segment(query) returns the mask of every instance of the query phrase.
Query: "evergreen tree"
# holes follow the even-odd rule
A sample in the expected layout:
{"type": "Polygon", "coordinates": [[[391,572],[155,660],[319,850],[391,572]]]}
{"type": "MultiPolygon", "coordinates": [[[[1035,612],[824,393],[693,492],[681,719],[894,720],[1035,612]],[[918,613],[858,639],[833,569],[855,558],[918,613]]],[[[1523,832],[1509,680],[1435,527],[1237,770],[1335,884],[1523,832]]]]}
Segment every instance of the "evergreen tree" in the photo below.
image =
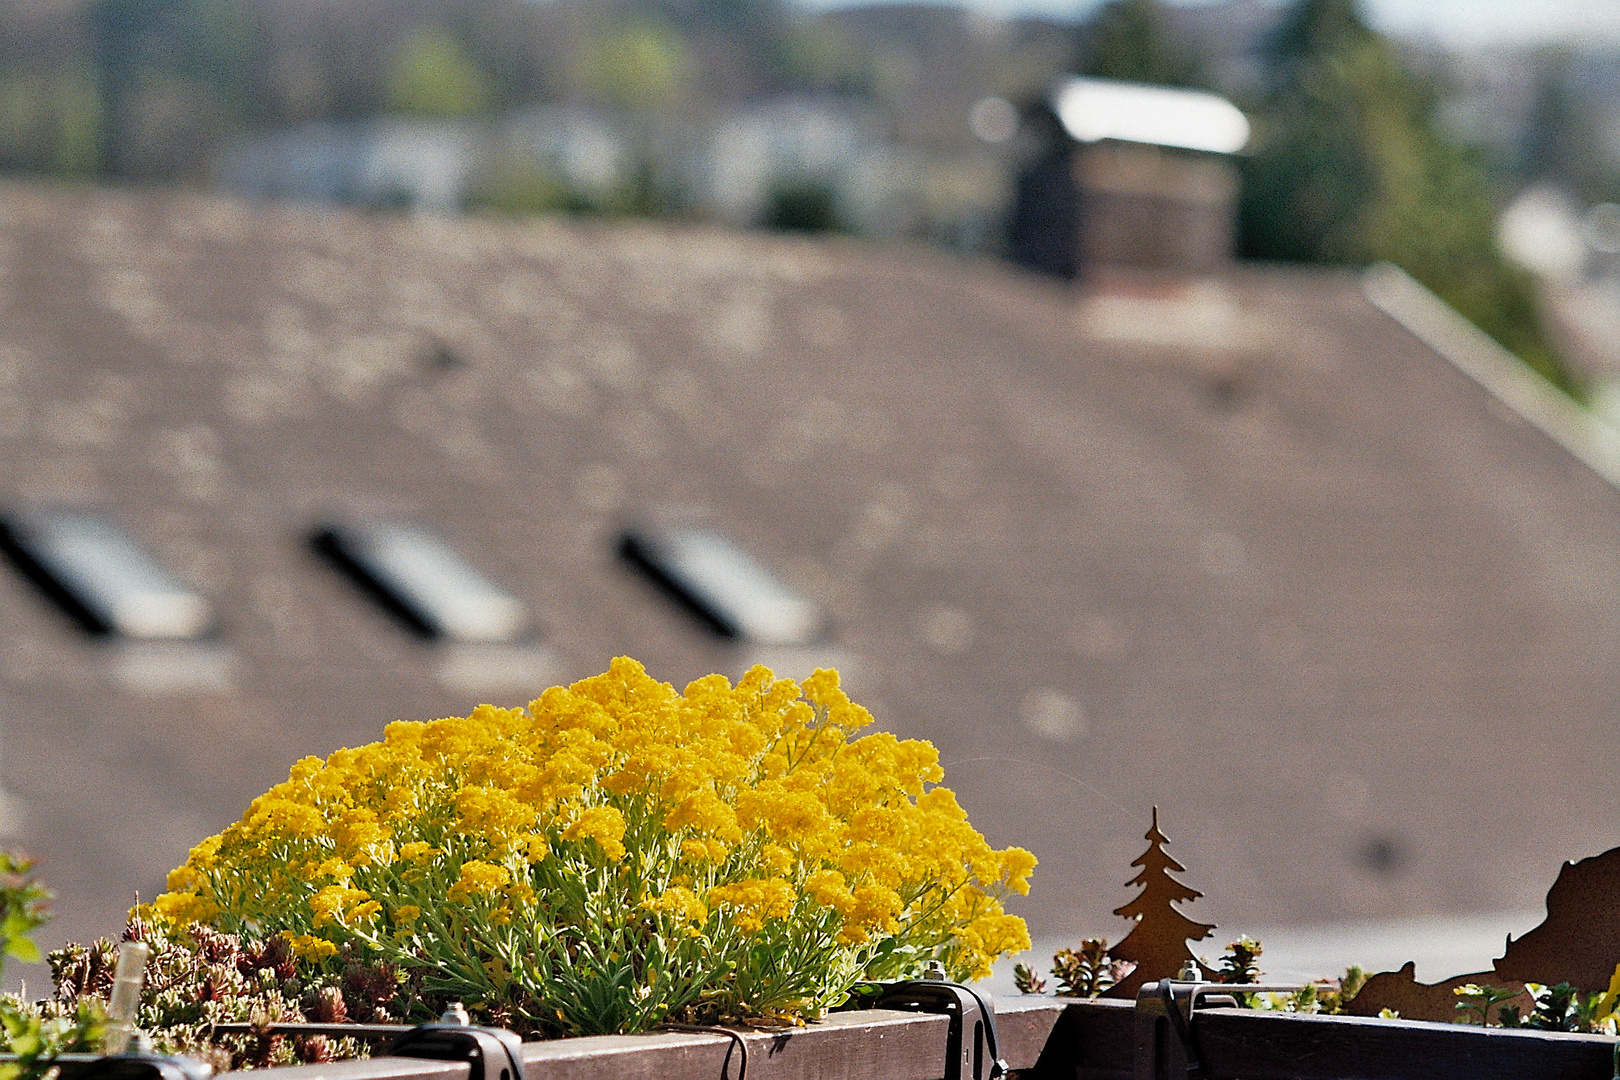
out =
{"type": "Polygon", "coordinates": [[[1386,260],[1402,267],[1557,385],[1573,393],[1578,389],[1543,335],[1529,282],[1506,264],[1496,250],[1493,234],[1499,201],[1475,152],[1443,137],[1433,119],[1438,97],[1435,86],[1406,69],[1390,43],[1365,25],[1355,0],[1294,0],[1266,44],[1266,95],[1254,118],[1256,133],[1243,166],[1239,243],[1241,254],[1262,259],[1362,264],[1386,260]]]}
{"type": "Polygon", "coordinates": [[[1298,0],[1283,15],[1265,43],[1264,51],[1272,74],[1287,73],[1295,63],[1304,63],[1349,47],[1375,44],[1377,37],[1361,17],[1357,0],[1298,0]]]}
{"type": "Polygon", "coordinates": [[[1173,906],[1200,898],[1203,894],[1171,877],[1171,872],[1183,872],[1187,869],[1165,851],[1169,839],[1159,828],[1157,806],[1153,807],[1151,828],[1144,836],[1150,843],[1148,849],[1130,865],[1142,868],[1126,886],[1142,886],[1142,893],[1114,913],[1138,923],[1110,953],[1113,958],[1134,961],[1137,967],[1108,990],[1108,996],[1135,998],[1140,985],[1178,974],[1186,960],[1195,960],[1186,941],[1208,938],[1216,926],[1192,921],[1173,906]]]}
{"type": "Polygon", "coordinates": [[[1200,67],[1194,54],[1169,37],[1162,0],[1109,0],[1082,26],[1076,67],[1081,74],[1144,83],[1184,86],[1198,85],[1200,79],[1200,67]]]}

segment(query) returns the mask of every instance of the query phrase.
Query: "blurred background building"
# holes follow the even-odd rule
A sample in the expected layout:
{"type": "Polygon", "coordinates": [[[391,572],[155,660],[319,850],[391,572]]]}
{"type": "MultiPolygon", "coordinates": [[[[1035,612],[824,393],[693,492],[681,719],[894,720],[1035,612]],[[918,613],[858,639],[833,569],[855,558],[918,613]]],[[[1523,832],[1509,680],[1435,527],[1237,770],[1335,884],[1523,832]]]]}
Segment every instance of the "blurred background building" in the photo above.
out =
{"type": "Polygon", "coordinates": [[[62,897],[55,937],[112,933],[126,905],[303,755],[375,738],[386,721],[515,702],[629,652],[673,682],[763,661],[792,676],[833,663],[888,728],[935,741],[976,824],[1044,860],[1027,914],[1042,937],[1119,932],[1108,916],[1154,802],[1222,926],[1294,933],[1309,955],[1311,926],[1406,920],[1427,940],[1528,925],[1559,863],[1614,845],[1620,516],[1611,418],[1620,412],[1620,36],[1475,40],[1389,30],[1389,3],[1112,0],[1059,17],[904,4],[805,9],[765,0],[53,0],[0,4],[0,514],[10,569],[0,580],[0,775],[5,837],[40,852],[62,897]],[[1143,126],[1157,100],[1202,136],[1143,126]]]}

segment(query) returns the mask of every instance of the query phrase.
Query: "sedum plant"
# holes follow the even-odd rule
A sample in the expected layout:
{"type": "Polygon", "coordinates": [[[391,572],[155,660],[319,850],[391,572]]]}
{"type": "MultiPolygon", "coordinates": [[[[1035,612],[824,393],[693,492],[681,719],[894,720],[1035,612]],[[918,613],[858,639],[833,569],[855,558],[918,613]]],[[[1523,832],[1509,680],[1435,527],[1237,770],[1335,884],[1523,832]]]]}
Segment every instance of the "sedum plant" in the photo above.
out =
{"type": "Polygon", "coordinates": [[[1107,938],[1084,939],[1079,950],[1064,948],[1054,954],[1051,972],[1058,981],[1057,996],[1096,998],[1136,969],[1136,962],[1109,957],[1107,938]]]}
{"type": "Polygon", "coordinates": [[[1257,961],[1264,951],[1262,943],[1242,934],[1235,942],[1230,942],[1215,974],[1215,982],[1239,985],[1257,983],[1261,974],[1257,961]]]}
{"type": "MultiPolygon", "coordinates": [[[[152,950],[143,981],[136,1026],[151,1037],[156,1052],[200,1057],[221,1072],[278,1065],[315,1064],[367,1055],[369,1049],[357,1040],[310,1035],[283,1036],[272,1031],[271,1025],[288,1022],[337,1023],[350,1020],[383,1024],[398,1019],[390,1010],[406,990],[388,966],[347,963],[340,972],[317,973],[293,955],[284,937],[225,934],[197,923],[163,930],[138,917],[131,920],[121,940],[143,942],[152,950]],[[218,1026],[237,1023],[252,1025],[248,1034],[223,1034],[218,1026]]],[[[120,943],[102,937],[87,945],[70,943],[48,955],[56,994],[41,1007],[63,1012],[93,1006],[110,997],[120,943]]]]}
{"type": "Polygon", "coordinates": [[[390,724],[381,742],[297,762],[287,780],[256,800],[241,821],[196,846],[149,911],[161,923],[280,933],[300,958],[318,965],[356,958],[395,965],[428,995],[460,998],[490,1021],[545,1035],[635,1032],[667,1020],[796,1019],[840,1004],[857,981],[911,977],[935,960],[955,979],[983,977],[999,955],[1029,947],[1026,925],[1001,906],[1007,892],[1025,893],[1035,857],[1018,848],[995,850],[972,826],[948,789],[932,745],[883,733],[850,738],[872,718],[841,691],[836,672],[818,671],[800,685],[756,666],[734,687],[722,676],[705,677],[677,692],[625,657],[600,676],[548,690],[525,710],[481,706],[468,717],[390,724]]]}
{"type": "Polygon", "coordinates": [[[1045,979],[1040,976],[1028,965],[1022,962],[1015,964],[1013,975],[1015,987],[1021,994],[1030,995],[1036,995],[1044,993],[1047,984],[1045,979]]]}

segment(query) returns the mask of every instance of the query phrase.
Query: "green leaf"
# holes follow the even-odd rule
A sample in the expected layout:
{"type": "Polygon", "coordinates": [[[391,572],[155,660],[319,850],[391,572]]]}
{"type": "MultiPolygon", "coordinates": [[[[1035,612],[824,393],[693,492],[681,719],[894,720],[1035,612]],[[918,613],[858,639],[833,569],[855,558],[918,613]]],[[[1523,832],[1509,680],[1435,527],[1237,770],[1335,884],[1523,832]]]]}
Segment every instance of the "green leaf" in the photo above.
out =
{"type": "Polygon", "coordinates": [[[1620,964],[1617,964],[1607,990],[1596,1007],[1594,1014],[1594,1020],[1601,1022],[1616,1012],[1616,1008],[1620,1003],[1620,964]]]}
{"type": "Polygon", "coordinates": [[[16,937],[7,942],[5,950],[6,954],[14,957],[25,963],[37,963],[42,961],[42,955],[37,945],[30,939],[26,937],[16,937]]]}

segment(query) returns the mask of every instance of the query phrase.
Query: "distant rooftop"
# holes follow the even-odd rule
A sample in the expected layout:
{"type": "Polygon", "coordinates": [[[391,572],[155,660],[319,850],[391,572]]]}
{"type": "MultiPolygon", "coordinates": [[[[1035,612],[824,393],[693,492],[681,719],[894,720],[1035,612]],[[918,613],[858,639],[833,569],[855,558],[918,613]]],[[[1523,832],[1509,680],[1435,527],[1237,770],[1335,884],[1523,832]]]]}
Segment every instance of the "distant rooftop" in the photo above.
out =
{"type": "MultiPolygon", "coordinates": [[[[1120,934],[1117,908],[1149,807],[1157,803],[1201,900],[1195,916],[1234,929],[1525,909],[1539,903],[1560,862],[1612,847],[1620,750],[1606,719],[1620,714],[1620,498],[1612,485],[1435,350],[1463,339],[1438,320],[1402,326],[1345,271],[1231,264],[1203,276],[1100,270],[1066,289],[998,265],[919,250],[633,222],[438,220],[172,194],[0,182],[0,506],[85,505],[119,526],[222,616],[217,641],[106,640],[81,633],[17,573],[0,573],[0,778],[15,813],[4,838],[40,856],[60,900],[42,943],[117,932],[134,893],[149,897],[197,840],[228,825],[297,758],[375,740],[392,719],[463,715],[482,700],[513,706],[628,654],[675,683],[765,659],[794,678],[831,661],[885,730],[934,741],[952,791],[994,843],[1028,846],[1043,863],[1019,910],[1042,941],[1120,934]],[[543,638],[423,641],[309,553],[309,527],[337,509],[368,522],[413,522],[531,615],[543,638]],[[826,615],[826,629],[808,644],[766,645],[714,634],[639,579],[613,551],[627,521],[708,528],[826,615]],[[1547,789],[1582,814],[1522,814],[1505,830],[1458,828],[1458,810],[1547,789]]],[[[751,580],[711,546],[686,552],[689,585],[751,580]]],[[[447,561],[408,544],[396,582],[459,580],[447,561]]],[[[766,617],[754,635],[793,638],[813,621],[766,617]]]]}

